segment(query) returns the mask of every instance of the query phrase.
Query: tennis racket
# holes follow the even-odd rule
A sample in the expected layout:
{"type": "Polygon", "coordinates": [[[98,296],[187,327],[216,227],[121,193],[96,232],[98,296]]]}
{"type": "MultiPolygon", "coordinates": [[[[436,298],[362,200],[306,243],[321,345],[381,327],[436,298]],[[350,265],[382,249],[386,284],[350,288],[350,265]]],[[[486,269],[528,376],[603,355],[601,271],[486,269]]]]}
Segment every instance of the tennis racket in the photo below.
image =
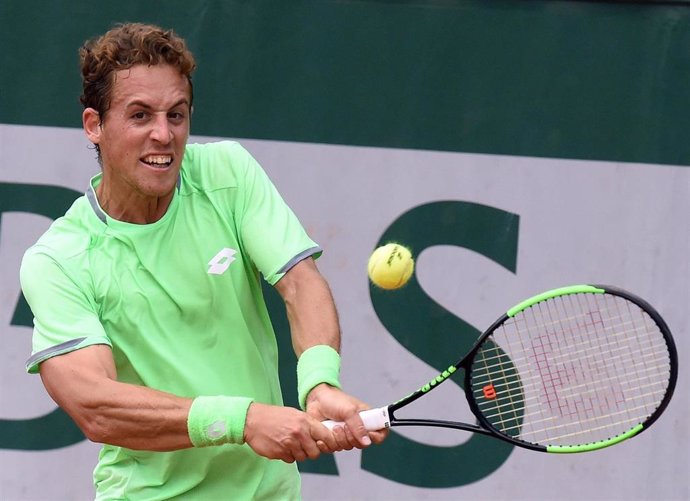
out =
{"type": "MultiPolygon", "coordinates": [[[[425,426],[451,428],[489,435],[528,449],[552,453],[576,453],[601,449],[633,437],[649,427],[667,407],[677,380],[677,353],[670,331],[661,316],[644,300],[619,288],[600,285],[577,285],[548,291],[521,302],[497,319],[479,338],[471,350],[460,360],[413,393],[389,405],[360,412],[366,428],[372,430],[402,426],[425,426]],[[431,419],[398,419],[396,412],[427,394],[460,369],[464,369],[464,389],[469,406],[477,420],[477,424],[431,419]]],[[[325,420],[325,425],[331,428],[339,423],[325,420]]]]}

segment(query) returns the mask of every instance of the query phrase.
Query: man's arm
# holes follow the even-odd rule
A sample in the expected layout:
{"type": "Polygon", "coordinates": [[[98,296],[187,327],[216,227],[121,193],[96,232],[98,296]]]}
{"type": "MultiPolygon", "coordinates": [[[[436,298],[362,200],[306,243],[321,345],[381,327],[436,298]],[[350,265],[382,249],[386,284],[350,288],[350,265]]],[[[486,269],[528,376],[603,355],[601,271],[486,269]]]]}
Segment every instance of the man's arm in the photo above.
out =
{"type": "Polygon", "coordinates": [[[192,402],[192,398],[184,398],[144,387],[118,382],[111,348],[106,345],[94,345],[48,359],[41,364],[40,373],[43,383],[51,397],[69,414],[89,440],[136,449],[163,451],[192,447],[188,434],[186,421],[192,402]]]}
{"type": "MultiPolygon", "coordinates": [[[[295,265],[274,285],[285,302],[294,350],[298,358],[308,349],[317,345],[327,345],[339,352],[340,346],[340,331],[339,322],[333,298],[328,284],[317,268],[313,259],[307,258],[295,265]]],[[[333,431],[341,448],[348,449],[355,447],[361,448],[382,441],[388,433],[384,431],[367,433],[357,411],[369,408],[366,404],[334,387],[324,384],[319,384],[310,391],[306,401],[307,412],[319,420],[330,419],[345,422],[345,429],[338,427],[333,431]]]]}
{"type": "MultiPolygon", "coordinates": [[[[145,387],[118,382],[115,365],[110,347],[103,345],[94,345],[52,358],[41,363],[40,374],[48,393],[72,418],[90,441],[142,450],[167,451],[192,447],[187,422],[193,399],[180,397],[145,387]]],[[[245,430],[245,440],[259,455],[288,462],[318,457],[321,452],[338,450],[336,439],[319,421],[295,409],[255,403],[249,405],[245,430]],[[252,424],[249,430],[250,415],[252,424]]]]}
{"type": "Polygon", "coordinates": [[[288,320],[290,325],[293,348],[298,358],[307,349],[316,345],[329,345],[337,351],[340,351],[340,333],[339,322],[333,298],[328,284],[318,270],[313,259],[306,258],[295,265],[277,282],[275,286],[285,302],[288,320]]]}

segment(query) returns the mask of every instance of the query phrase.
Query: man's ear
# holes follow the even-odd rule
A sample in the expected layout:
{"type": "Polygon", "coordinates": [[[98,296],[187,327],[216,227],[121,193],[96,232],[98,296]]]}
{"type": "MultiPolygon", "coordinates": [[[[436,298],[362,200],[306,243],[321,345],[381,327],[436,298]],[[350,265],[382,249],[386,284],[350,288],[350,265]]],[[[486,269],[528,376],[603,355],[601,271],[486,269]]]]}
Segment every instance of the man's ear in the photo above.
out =
{"type": "Polygon", "coordinates": [[[100,115],[94,108],[86,108],[83,112],[82,116],[83,128],[88,139],[94,144],[99,144],[101,133],[101,122],[100,115]]]}

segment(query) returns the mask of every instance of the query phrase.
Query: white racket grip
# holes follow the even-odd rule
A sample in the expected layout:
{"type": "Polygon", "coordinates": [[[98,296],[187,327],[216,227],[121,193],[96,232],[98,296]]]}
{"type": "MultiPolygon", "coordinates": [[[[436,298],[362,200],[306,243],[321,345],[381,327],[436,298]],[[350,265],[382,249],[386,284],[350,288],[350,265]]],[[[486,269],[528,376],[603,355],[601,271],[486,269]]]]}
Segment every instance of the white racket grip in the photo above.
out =
{"type": "MultiPolygon", "coordinates": [[[[375,431],[390,427],[390,422],[388,410],[388,406],[361,411],[359,414],[364,424],[365,428],[369,431],[375,431]]],[[[331,420],[322,421],[323,425],[332,430],[337,425],[342,425],[345,423],[331,420]]]]}

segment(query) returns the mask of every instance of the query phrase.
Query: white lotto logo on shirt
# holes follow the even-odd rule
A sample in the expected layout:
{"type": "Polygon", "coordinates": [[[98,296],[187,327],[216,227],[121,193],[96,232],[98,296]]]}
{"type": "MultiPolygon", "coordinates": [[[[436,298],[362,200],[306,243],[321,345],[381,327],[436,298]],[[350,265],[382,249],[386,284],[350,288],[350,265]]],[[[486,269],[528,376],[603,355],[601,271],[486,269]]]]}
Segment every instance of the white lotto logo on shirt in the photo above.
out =
{"type": "Polygon", "coordinates": [[[234,256],[237,251],[233,249],[229,248],[224,248],[214,256],[208,263],[209,268],[208,271],[209,274],[213,274],[220,275],[224,273],[235,259],[234,256]]]}

